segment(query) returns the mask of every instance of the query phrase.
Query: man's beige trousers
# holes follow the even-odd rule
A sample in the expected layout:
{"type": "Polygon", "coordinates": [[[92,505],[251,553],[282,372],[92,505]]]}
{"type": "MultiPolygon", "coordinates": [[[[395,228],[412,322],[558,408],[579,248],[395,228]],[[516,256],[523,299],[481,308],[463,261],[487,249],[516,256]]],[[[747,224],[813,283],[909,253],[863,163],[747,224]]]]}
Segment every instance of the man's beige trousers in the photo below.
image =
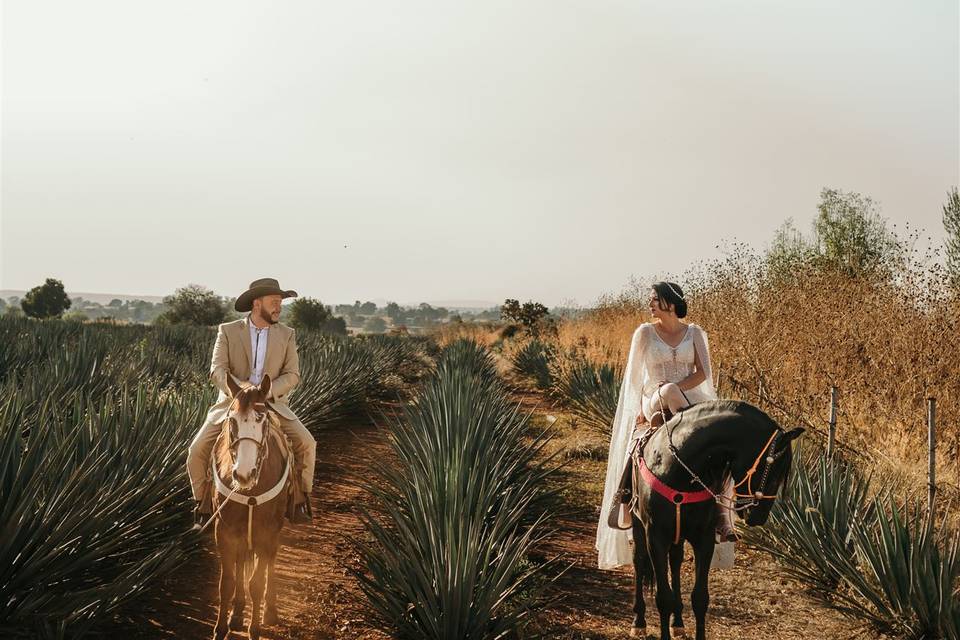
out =
{"type": "MultiPolygon", "coordinates": [[[[210,491],[212,484],[211,455],[217,438],[221,430],[220,423],[206,422],[195,437],[188,449],[187,468],[194,500],[205,500],[211,497],[210,491]]],[[[276,415],[282,430],[289,439],[293,447],[296,464],[296,468],[300,470],[304,494],[309,497],[312,489],[316,456],[316,440],[299,420],[290,420],[276,415]]]]}

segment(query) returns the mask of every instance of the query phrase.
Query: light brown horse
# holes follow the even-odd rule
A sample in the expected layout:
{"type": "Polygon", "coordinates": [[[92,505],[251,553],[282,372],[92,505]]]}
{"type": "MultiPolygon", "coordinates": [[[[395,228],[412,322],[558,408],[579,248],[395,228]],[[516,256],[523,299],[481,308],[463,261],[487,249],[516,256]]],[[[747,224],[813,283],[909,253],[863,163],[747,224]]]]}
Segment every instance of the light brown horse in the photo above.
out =
{"type": "Polygon", "coordinates": [[[291,454],[287,449],[285,438],[268,412],[267,401],[272,383],[267,375],[257,387],[240,388],[229,375],[227,382],[234,400],[224,421],[214,454],[214,473],[215,477],[214,508],[217,516],[215,535],[221,566],[219,589],[220,603],[214,639],[221,640],[232,630],[242,629],[245,603],[244,586],[244,568],[247,561],[255,562],[249,582],[252,609],[248,632],[250,639],[257,640],[261,635],[261,602],[266,601],[262,624],[268,626],[277,624],[275,564],[281,530],[289,496],[291,454]],[[229,624],[227,618],[231,593],[233,598],[229,624]]]}

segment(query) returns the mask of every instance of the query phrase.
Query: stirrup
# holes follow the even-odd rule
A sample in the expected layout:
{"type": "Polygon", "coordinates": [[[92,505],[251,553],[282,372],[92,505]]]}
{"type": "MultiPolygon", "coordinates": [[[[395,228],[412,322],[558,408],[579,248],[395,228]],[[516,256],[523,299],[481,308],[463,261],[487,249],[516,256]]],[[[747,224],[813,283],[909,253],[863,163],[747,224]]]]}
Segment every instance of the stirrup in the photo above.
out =
{"type": "Polygon", "coordinates": [[[608,511],[607,522],[608,526],[614,529],[621,530],[627,530],[632,529],[632,519],[629,504],[629,502],[623,502],[623,498],[631,493],[628,489],[620,489],[615,492],[612,502],[608,511]]]}
{"type": "Polygon", "coordinates": [[[190,531],[198,532],[200,531],[212,515],[212,513],[205,513],[202,506],[205,501],[197,501],[193,511],[194,521],[190,531]]]}
{"type": "Polygon", "coordinates": [[[295,505],[293,509],[292,516],[290,519],[291,524],[307,524],[312,523],[313,519],[312,509],[308,499],[308,501],[295,505]]]}

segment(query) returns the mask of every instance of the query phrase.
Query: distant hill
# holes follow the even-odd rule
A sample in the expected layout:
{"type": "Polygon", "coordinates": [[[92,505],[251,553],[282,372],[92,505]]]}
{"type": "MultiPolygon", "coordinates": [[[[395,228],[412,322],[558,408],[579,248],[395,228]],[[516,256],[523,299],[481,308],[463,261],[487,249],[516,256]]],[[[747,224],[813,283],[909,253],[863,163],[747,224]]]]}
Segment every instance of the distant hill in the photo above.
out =
{"type": "MultiPolygon", "coordinates": [[[[452,310],[468,310],[472,311],[489,309],[493,307],[499,307],[501,303],[479,300],[430,300],[425,302],[434,307],[443,307],[452,310]]],[[[419,305],[419,302],[415,303],[399,303],[401,307],[415,307],[419,305]]]]}
{"type": "MultiPolygon", "coordinates": [[[[128,294],[117,294],[95,293],[67,291],[67,295],[72,299],[78,297],[100,304],[105,305],[114,299],[120,299],[121,301],[132,300],[142,300],[154,303],[159,303],[163,301],[163,296],[134,295],[128,294]]],[[[22,298],[28,292],[21,290],[0,290],[0,298],[6,300],[13,295],[22,298]]]]}
{"type": "MultiPolygon", "coordinates": [[[[67,291],[68,296],[72,299],[78,297],[107,306],[112,299],[129,300],[142,300],[157,303],[162,302],[164,296],[154,296],[131,294],[81,292],[67,291]]],[[[425,302],[435,308],[443,307],[453,311],[479,311],[501,306],[500,303],[490,301],[463,299],[455,300],[429,300],[425,302]]],[[[0,299],[6,300],[13,295],[22,298],[27,292],[23,290],[0,290],[0,299]]],[[[416,308],[422,301],[398,303],[403,307],[416,308]]],[[[388,300],[376,299],[374,302],[381,308],[386,306],[388,300]]],[[[353,304],[352,300],[342,304],[353,304]]]]}

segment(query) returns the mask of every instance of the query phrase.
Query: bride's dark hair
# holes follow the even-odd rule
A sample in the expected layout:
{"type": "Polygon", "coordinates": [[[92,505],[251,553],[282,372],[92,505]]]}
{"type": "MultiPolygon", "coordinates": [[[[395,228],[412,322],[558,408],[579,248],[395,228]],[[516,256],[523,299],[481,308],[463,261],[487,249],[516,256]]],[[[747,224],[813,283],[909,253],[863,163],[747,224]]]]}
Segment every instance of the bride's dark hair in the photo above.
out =
{"type": "Polygon", "coordinates": [[[652,285],[652,289],[655,291],[660,302],[660,309],[667,310],[667,304],[673,304],[675,312],[678,318],[684,318],[687,314],[687,303],[683,296],[683,291],[679,285],[671,282],[661,281],[652,285]]]}

